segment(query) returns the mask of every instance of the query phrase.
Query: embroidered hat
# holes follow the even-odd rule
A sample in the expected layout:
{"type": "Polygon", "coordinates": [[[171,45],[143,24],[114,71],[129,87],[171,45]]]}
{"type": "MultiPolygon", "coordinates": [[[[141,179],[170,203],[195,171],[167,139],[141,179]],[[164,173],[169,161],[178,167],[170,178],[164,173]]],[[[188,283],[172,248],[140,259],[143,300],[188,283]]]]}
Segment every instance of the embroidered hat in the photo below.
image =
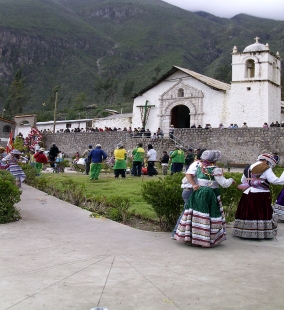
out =
{"type": "Polygon", "coordinates": [[[263,153],[258,156],[257,160],[266,160],[270,165],[270,166],[274,167],[275,165],[279,163],[279,158],[278,160],[272,155],[274,154],[268,153],[263,153]]]}
{"type": "Polygon", "coordinates": [[[221,152],[218,150],[207,150],[203,152],[200,158],[202,160],[206,160],[211,162],[215,162],[219,160],[221,157],[221,152]]]}

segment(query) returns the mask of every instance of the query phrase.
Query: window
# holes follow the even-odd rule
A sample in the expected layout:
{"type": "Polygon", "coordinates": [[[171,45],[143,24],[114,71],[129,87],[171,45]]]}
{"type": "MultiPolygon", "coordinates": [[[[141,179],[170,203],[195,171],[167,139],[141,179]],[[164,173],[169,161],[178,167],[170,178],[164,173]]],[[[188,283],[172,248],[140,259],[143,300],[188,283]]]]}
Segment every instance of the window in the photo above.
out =
{"type": "Polygon", "coordinates": [[[250,59],[248,61],[247,59],[246,66],[246,76],[247,78],[251,78],[255,77],[255,64],[254,60],[250,59]]]}
{"type": "Polygon", "coordinates": [[[66,126],[66,128],[71,128],[71,123],[67,123],[66,126]]]}
{"type": "Polygon", "coordinates": [[[178,97],[184,97],[184,89],[180,88],[178,91],[178,97]]]}
{"type": "Polygon", "coordinates": [[[7,133],[11,132],[11,127],[9,125],[5,125],[3,128],[3,132],[6,132],[7,133]]]}

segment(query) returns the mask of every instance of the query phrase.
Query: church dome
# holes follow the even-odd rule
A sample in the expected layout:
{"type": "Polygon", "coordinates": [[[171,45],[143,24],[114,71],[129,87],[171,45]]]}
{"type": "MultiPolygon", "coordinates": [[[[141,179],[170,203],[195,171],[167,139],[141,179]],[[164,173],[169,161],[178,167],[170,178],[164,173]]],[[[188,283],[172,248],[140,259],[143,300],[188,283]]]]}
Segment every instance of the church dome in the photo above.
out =
{"type": "Polygon", "coordinates": [[[269,50],[269,47],[266,45],[259,43],[258,40],[260,38],[256,37],[255,39],[256,41],[255,43],[250,45],[245,48],[243,52],[254,52],[265,51],[269,50]]]}

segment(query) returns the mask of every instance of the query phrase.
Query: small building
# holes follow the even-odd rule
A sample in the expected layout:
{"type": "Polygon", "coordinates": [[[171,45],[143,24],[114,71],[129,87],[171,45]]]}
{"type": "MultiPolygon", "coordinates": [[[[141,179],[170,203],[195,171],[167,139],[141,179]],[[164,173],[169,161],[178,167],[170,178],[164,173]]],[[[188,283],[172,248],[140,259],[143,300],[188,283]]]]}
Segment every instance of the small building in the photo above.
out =
{"type": "Polygon", "coordinates": [[[13,132],[15,131],[16,123],[13,121],[5,119],[0,117],[0,146],[6,146],[11,132],[12,130],[13,132]]]}

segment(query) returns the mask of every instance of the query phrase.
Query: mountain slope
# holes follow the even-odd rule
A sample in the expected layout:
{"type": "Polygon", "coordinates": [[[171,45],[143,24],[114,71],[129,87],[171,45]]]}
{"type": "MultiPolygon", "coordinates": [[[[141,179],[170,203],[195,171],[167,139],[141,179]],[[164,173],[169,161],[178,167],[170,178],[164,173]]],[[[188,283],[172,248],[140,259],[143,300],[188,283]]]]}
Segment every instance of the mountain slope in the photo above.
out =
{"type": "Polygon", "coordinates": [[[240,51],[253,42],[254,37],[259,36],[263,43],[269,42],[272,51],[284,53],[283,34],[283,22],[240,14],[231,19],[220,18],[205,12],[194,13],[178,8],[159,0],[86,0],[0,0],[0,74],[4,96],[0,101],[0,109],[3,108],[9,86],[17,69],[23,67],[26,85],[32,87],[32,95],[25,108],[26,112],[33,111],[52,110],[52,103],[49,99],[53,88],[61,84],[59,109],[68,111],[77,107],[95,104],[99,107],[114,106],[119,103],[127,102],[125,111],[131,111],[131,94],[142,89],[176,65],[229,82],[231,73],[231,53],[233,46],[237,45],[240,51]],[[77,98],[83,92],[87,98],[82,102],[77,98]]]}

